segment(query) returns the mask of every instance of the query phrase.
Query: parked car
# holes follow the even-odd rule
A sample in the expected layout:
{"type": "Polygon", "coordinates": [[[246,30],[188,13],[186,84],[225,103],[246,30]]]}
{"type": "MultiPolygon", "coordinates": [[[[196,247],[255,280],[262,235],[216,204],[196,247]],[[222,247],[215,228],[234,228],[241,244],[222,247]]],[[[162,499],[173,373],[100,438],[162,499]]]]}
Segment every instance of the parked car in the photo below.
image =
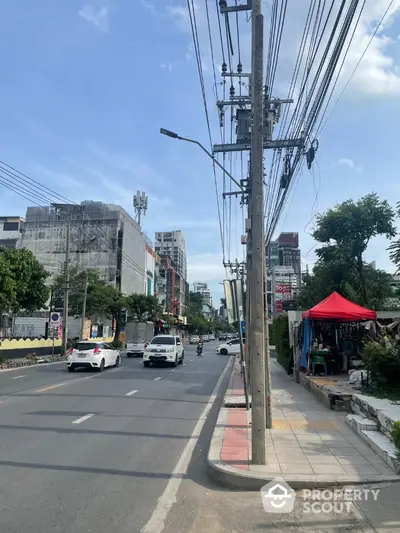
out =
{"type": "Polygon", "coordinates": [[[130,357],[143,356],[146,346],[147,348],[148,342],[145,342],[142,338],[142,340],[136,343],[130,342],[127,343],[126,351],[127,357],[130,357]]]}
{"type": "Polygon", "coordinates": [[[175,366],[182,363],[184,359],[184,349],[180,337],[172,335],[158,335],[153,338],[144,351],[143,360],[143,364],[145,367],[149,367],[151,363],[167,362],[175,366]]]}
{"type": "Polygon", "coordinates": [[[220,355],[236,355],[240,353],[240,339],[233,339],[223,344],[221,344],[216,348],[216,353],[220,355]]]}
{"type": "Polygon", "coordinates": [[[198,344],[200,340],[200,336],[196,335],[193,335],[189,337],[189,343],[192,344],[198,344]]]}
{"type": "Polygon", "coordinates": [[[209,336],[209,341],[215,341],[215,334],[214,336],[213,334],[209,336]]]}
{"type": "Polygon", "coordinates": [[[87,341],[79,341],[68,351],[67,362],[67,367],[69,372],[73,372],[78,367],[94,369],[101,372],[107,367],[114,366],[119,366],[121,359],[120,352],[111,344],[105,342],[87,341]]]}
{"type": "Polygon", "coordinates": [[[227,339],[227,338],[226,334],[220,334],[218,338],[219,341],[226,341],[227,339]]]}

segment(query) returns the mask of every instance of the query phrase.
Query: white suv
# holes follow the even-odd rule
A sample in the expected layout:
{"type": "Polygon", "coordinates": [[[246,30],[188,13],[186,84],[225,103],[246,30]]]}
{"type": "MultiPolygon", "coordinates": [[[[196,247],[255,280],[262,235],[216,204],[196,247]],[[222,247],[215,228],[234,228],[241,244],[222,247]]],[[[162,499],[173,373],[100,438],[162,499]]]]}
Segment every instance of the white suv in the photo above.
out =
{"type": "Polygon", "coordinates": [[[167,362],[175,366],[178,364],[182,364],[184,357],[184,349],[181,340],[178,336],[168,335],[156,335],[147,346],[144,352],[143,359],[143,363],[144,367],[149,367],[151,363],[167,362]]]}

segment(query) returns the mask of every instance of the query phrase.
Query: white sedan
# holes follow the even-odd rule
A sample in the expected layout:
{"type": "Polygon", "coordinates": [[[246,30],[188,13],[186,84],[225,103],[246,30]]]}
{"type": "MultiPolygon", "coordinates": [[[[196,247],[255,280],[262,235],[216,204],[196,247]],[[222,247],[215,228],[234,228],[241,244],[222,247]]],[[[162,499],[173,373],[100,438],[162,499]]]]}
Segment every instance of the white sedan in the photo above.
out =
{"type": "Polygon", "coordinates": [[[104,342],[79,341],[69,350],[67,358],[67,367],[69,372],[73,372],[78,367],[94,369],[101,372],[107,367],[113,366],[118,367],[121,361],[121,357],[119,352],[112,344],[104,342]]]}
{"type": "Polygon", "coordinates": [[[218,346],[216,350],[217,354],[222,355],[236,355],[240,353],[240,339],[234,339],[218,346]]]}

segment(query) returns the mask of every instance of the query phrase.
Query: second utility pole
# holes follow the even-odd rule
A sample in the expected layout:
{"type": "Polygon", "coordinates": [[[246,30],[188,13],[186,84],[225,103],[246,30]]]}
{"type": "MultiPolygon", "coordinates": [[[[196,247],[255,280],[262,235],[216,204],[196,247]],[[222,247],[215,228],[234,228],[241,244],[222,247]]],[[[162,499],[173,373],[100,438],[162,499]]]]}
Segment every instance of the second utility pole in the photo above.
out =
{"type": "Polygon", "coordinates": [[[70,243],[70,220],[68,220],[66,226],[66,232],[65,255],[65,263],[64,270],[65,276],[64,299],[63,313],[62,326],[62,355],[66,355],[67,351],[67,347],[68,331],[67,325],[69,305],[69,285],[70,281],[69,276],[69,265],[70,243]]]}
{"type": "Polygon", "coordinates": [[[249,202],[251,222],[251,253],[249,279],[250,297],[250,335],[249,342],[252,376],[251,392],[252,404],[252,463],[257,464],[266,464],[266,410],[264,316],[264,281],[265,259],[264,226],[264,174],[263,147],[264,143],[263,132],[263,106],[264,102],[263,87],[263,17],[261,13],[261,0],[252,0],[252,81],[251,85],[252,123],[250,170],[250,193],[249,202]]]}

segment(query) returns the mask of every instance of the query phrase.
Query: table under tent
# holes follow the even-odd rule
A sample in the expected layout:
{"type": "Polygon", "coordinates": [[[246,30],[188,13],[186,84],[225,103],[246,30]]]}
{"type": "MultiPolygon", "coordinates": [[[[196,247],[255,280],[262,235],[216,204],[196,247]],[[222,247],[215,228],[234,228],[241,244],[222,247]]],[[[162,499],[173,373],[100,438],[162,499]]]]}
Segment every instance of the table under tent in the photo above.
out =
{"type": "Polygon", "coordinates": [[[300,361],[298,363],[300,368],[314,375],[322,371],[325,375],[339,374],[352,368],[362,368],[362,359],[360,353],[362,342],[366,337],[375,334],[376,326],[376,312],[362,307],[346,299],[337,292],[333,292],[332,294],[310,309],[302,314],[302,345],[300,361]]]}

